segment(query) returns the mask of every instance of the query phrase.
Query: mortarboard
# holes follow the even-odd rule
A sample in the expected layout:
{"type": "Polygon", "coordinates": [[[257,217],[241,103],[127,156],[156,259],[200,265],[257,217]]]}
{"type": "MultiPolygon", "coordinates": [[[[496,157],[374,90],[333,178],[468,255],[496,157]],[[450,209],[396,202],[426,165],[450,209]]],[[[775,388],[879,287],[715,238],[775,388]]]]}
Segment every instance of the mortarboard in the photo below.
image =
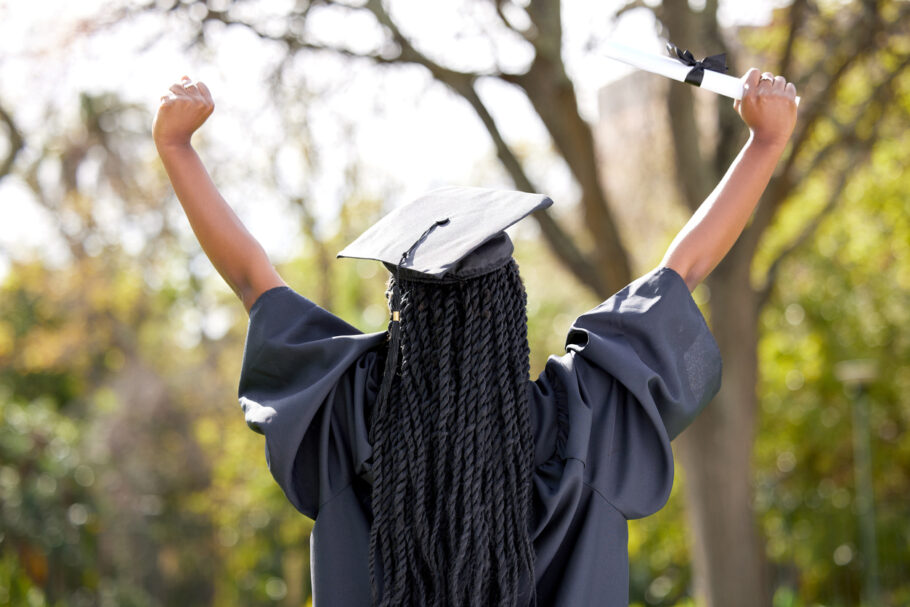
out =
{"type": "Polygon", "coordinates": [[[397,279],[401,273],[408,278],[449,282],[480,276],[505,265],[511,258],[513,246],[504,230],[536,210],[547,208],[553,203],[549,197],[539,194],[464,187],[445,187],[430,192],[390,212],[339,253],[338,257],[381,260],[396,276],[396,285],[390,296],[391,318],[389,329],[389,344],[384,373],[377,399],[377,408],[388,399],[393,376],[396,372],[400,350],[400,320],[401,298],[397,279]]]}
{"type": "Polygon", "coordinates": [[[504,230],[529,214],[552,205],[551,199],[540,194],[465,187],[445,187],[430,192],[390,212],[339,253],[338,257],[373,259],[384,262],[392,270],[404,270],[406,275],[440,280],[465,279],[484,274],[503,266],[511,257],[513,246],[504,230]]]}

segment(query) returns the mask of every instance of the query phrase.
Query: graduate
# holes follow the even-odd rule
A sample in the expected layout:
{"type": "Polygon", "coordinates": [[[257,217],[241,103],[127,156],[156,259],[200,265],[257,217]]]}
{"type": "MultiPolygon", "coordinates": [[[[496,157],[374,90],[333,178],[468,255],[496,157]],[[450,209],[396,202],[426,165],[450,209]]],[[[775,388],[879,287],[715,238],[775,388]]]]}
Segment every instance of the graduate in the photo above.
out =
{"type": "Polygon", "coordinates": [[[670,441],[686,427],[719,389],[721,364],[717,346],[689,292],[722,260],[742,231],[769,180],[796,123],[796,90],[784,78],[750,69],[743,77],[743,96],[734,103],[751,136],[719,184],[676,237],[659,266],[575,321],[566,339],[566,353],[551,357],[538,379],[530,379],[524,290],[505,229],[553,201],[540,194],[453,187],[433,191],[389,213],[339,255],[379,260],[390,270],[388,331],[366,335],[287,286],[213,184],[191,144],[191,136],[214,110],[208,87],[185,77],[162,96],[152,132],[160,157],[203,250],[251,314],[238,392],[248,426],[264,435],[268,467],[294,507],[315,520],[311,550],[315,606],[533,605],[628,605],[627,519],[650,515],[666,503],[674,479],[670,441]]]}

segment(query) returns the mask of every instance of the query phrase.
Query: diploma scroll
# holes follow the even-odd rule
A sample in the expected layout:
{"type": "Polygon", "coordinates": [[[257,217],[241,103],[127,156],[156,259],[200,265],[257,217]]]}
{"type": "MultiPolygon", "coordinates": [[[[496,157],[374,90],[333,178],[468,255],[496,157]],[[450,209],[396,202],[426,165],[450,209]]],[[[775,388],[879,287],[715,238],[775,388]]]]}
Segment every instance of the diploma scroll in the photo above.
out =
{"type": "MultiPolygon", "coordinates": [[[[718,72],[708,68],[700,70],[702,74],[700,84],[696,84],[690,77],[693,71],[692,67],[672,57],[654,54],[624,46],[619,44],[608,42],[606,46],[606,55],[611,58],[625,63],[637,68],[682,82],[686,82],[725,96],[735,99],[741,99],[743,94],[743,84],[741,79],[718,72]]],[[[798,95],[795,99],[797,106],[801,103],[798,95]]],[[[710,57],[704,61],[705,66],[709,61],[710,57]]]]}
{"type": "MultiPolygon", "coordinates": [[[[605,51],[607,56],[642,70],[664,76],[680,82],[687,82],[687,78],[693,68],[669,56],[655,54],[608,42],[605,46],[605,51]]],[[[743,94],[743,83],[739,78],[720,73],[709,69],[705,69],[701,83],[697,86],[734,99],[741,99],[743,94]]]]}

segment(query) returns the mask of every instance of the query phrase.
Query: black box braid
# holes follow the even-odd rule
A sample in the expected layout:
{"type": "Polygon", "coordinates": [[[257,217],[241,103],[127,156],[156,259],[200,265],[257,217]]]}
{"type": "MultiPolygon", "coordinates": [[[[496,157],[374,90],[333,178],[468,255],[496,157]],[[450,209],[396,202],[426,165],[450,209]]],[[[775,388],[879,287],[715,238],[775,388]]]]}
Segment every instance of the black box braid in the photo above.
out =
{"type": "Polygon", "coordinates": [[[533,598],[534,556],[529,534],[534,447],[528,409],[529,349],[527,339],[526,294],[514,260],[506,266],[477,278],[452,282],[400,279],[397,287],[401,302],[400,337],[401,357],[385,403],[377,401],[370,428],[373,453],[372,525],[370,539],[370,571],[374,604],[383,606],[472,605],[517,606],[521,596],[533,598]]]}

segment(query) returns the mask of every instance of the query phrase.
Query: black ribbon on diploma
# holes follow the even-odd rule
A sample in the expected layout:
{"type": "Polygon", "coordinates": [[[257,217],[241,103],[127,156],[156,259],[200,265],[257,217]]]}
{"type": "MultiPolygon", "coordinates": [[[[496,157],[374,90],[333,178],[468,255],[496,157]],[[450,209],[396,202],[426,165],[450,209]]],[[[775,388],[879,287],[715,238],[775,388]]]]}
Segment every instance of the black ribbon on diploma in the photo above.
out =
{"type": "Polygon", "coordinates": [[[686,76],[685,82],[695,86],[700,86],[703,80],[705,69],[721,73],[726,73],[728,69],[726,65],[725,53],[709,56],[700,61],[696,60],[691,52],[688,50],[681,51],[678,47],[670,42],[667,42],[667,49],[670,55],[686,65],[693,66],[686,76]]]}

